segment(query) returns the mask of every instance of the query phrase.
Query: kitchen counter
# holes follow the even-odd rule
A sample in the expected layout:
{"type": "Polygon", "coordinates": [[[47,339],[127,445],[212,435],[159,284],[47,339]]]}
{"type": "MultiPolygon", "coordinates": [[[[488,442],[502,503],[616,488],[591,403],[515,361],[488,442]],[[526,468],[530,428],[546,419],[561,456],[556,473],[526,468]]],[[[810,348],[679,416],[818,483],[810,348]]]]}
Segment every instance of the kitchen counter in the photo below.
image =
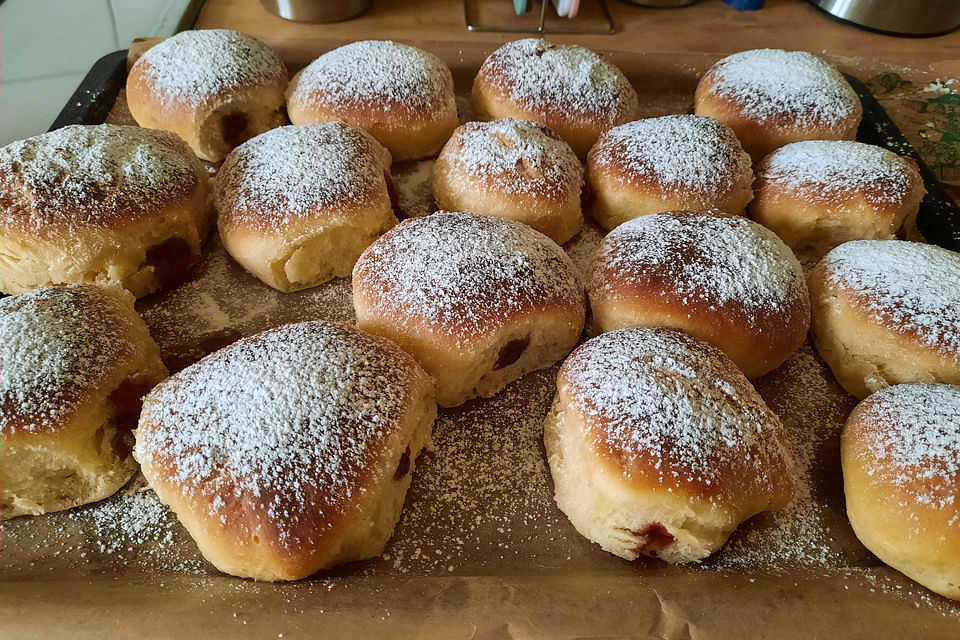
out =
{"type": "MultiPolygon", "coordinates": [[[[769,0],[764,10],[740,13],[717,0],[705,0],[693,6],[676,9],[641,8],[614,0],[608,2],[618,32],[612,35],[546,35],[552,41],[576,43],[595,49],[667,53],[672,52],[724,54],[739,50],[764,47],[826,51],[835,56],[867,56],[914,67],[926,64],[952,62],[960,76],[960,31],[932,38],[902,38],[870,32],[840,23],[803,0],[769,0]]],[[[257,0],[207,0],[195,27],[200,28],[231,28],[254,35],[275,47],[294,66],[303,65],[339,42],[358,39],[395,39],[410,42],[428,40],[447,42],[498,43],[520,36],[513,34],[474,32],[466,30],[462,0],[375,0],[372,10],[357,18],[337,24],[317,25],[293,22],[269,14],[257,0]]]]}

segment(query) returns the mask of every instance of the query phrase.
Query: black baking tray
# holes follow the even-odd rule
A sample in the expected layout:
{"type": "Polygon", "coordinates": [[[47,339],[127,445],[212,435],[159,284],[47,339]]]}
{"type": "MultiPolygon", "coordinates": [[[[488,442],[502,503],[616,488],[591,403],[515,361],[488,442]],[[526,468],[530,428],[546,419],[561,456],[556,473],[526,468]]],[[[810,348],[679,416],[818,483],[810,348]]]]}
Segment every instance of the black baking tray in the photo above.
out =
{"type": "MultiPolygon", "coordinates": [[[[927,241],[960,253],[960,206],[951,198],[926,164],[863,82],[851,75],[845,75],[863,104],[863,118],[856,137],[860,141],[886,148],[900,155],[914,158],[926,186],[927,194],[920,206],[917,217],[917,226],[927,241]]],[[[127,49],[105,55],[95,63],[49,130],[53,130],[71,124],[97,124],[103,122],[125,84],[127,49]]]]}

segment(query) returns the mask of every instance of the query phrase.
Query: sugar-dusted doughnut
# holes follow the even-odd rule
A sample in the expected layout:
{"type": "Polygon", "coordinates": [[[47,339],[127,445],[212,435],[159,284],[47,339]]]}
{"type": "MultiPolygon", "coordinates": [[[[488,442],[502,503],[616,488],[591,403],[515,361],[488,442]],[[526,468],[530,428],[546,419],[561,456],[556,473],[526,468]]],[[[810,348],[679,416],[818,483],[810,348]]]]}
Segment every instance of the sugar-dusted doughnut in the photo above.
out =
{"type": "Polygon", "coordinates": [[[854,140],[862,114],[862,106],[855,92],[839,71],[815,55],[802,51],[786,51],[778,49],[759,49],[736,53],[720,60],[711,67],[701,79],[695,92],[695,113],[716,118],[731,127],[748,153],[757,162],[774,150],[789,143],[804,140],[854,140]]]}
{"type": "Polygon", "coordinates": [[[583,168],[571,148],[546,126],[526,120],[503,119],[487,122],[470,122],[459,127],[444,147],[434,166],[432,182],[436,203],[441,210],[470,212],[516,220],[525,223],[561,244],[571,239],[582,228],[581,193],[583,182],[583,168]]]}
{"type": "Polygon", "coordinates": [[[904,384],[886,388],[869,396],[858,405],[847,420],[841,439],[841,459],[848,517],[860,541],[884,562],[937,593],[960,601],[960,386],[941,384],[904,384]]]}
{"type": "Polygon", "coordinates": [[[200,257],[201,246],[211,223],[210,190],[208,176],[191,150],[174,133],[107,124],[101,125],[74,125],[14,143],[0,149],[0,291],[17,294],[38,287],[69,283],[118,284],[139,297],[183,280],[200,257]]]}
{"type": "Polygon", "coordinates": [[[118,288],[103,288],[90,285],[71,285],[39,289],[0,300],[0,518],[62,510],[103,499],[118,491],[136,472],[136,464],[131,455],[134,428],[140,415],[141,397],[168,375],[159,350],[133,306],[133,296],[118,288]]]}
{"type": "Polygon", "coordinates": [[[173,131],[186,141],[199,157],[212,162],[220,161],[237,145],[263,132],[283,124],[286,118],[283,112],[284,96],[288,78],[286,68],[277,53],[264,43],[246,34],[224,29],[183,31],[151,47],[133,65],[127,78],[126,96],[131,115],[143,127],[173,131]]]}
{"type": "Polygon", "coordinates": [[[433,382],[415,361],[390,341],[341,325],[314,321],[287,325],[244,338],[176,374],[147,395],[136,436],[135,454],[152,489],[171,507],[209,561],[225,573],[262,580],[297,580],[336,564],[380,555],[398,520],[417,457],[429,440],[436,411],[433,382]]]}
{"type": "Polygon", "coordinates": [[[794,142],[774,151],[758,165],[755,196],[748,209],[752,218],[776,232],[797,254],[817,259],[836,246],[850,240],[871,239],[893,239],[904,224],[912,225],[926,191],[914,160],[879,147],[852,141],[817,141],[794,142]]]}
{"type": "Polygon", "coordinates": [[[804,342],[810,322],[810,303],[802,268],[791,252],[773,232],[743,217],[726,217],[705,213],[677,211],[644,216],[622,224],[605,237],[595,260],[588,289],[595,328],[602,332],[626,327],[653,326],[679,329],[723,349],[749,378],[760,376],[782,364],[804,342]]]}
{"type": "Polygon", "coordinates": [[[579,157],[583,158],[600,135],[611,127],[636,119],[640,100],[621,70],[594,52],[576,45],[555,45],[541,39],[527,38],[506,43],[486,58],[474,82],[472,93],[472,104],[477,116],[485,120],[508,118],[531,120],[545,124],[570,145],[579,157]]]}
{"type": "Polygon", "coordinates": [[[628,220],[644,215],[680,209],[714,209],[730,215],[742,215],[747,204],[751,200],[753,176],[750,159],[729,127],[712,118],[687,114],[682,114],[634,121],[611,129],[601,136],[589,153],[587,165],[587,177],[593,196],[591,215],[608,231],[628,220]]]}
{"type": "Polygon", "coordinates": [[[629,328],[603,334],[579,346],[560,368],[554,405],[545,422],[545,443],[558,504],[580,533],[607,551],[631,561],[642,554],[677,563],[701,561],[721,547],[739,523],[762,511],[781,509],[791,500],[794,482],[791,462],[781,442],[783,426],[732,361],[716,348],[678,331],[652,328],[629,328]]]}
{"type": "Polygon", "coordinates": [[[932,245],[895,240],[863,240],[847,242],[830,251],[811,272],[808,280],[812,305],[812,334],[816,347],[843,387],[851,394],[861,399],[873,392],[890,385],[915,382],[960,384],[960,254],[932,245]]]}
{"type": "Polygon", "coordinates": [[[289,86],[287,106],[291,123],[299,125],[317,122],[342,121],[366,130],[390,151],[394,161],[408,160],[436,155],[458,124],[458,116],[451,72],[444,62],[432,54],[412,46],[393,42],[368,40],[356,42],[335,49],[319,57],[294,77],[289,86]]]}
{"type": "Polygon", "coordinates": [[[440,406],[454,406],[476,396],[488,397],[529,371],[548,367],[567,354],[576,343],[583,329],[586,301],[573,264],[561,248],[544,235],[516,221],[464,213],[439,213],[405,221],[370,245],[357,262],[353,272],[353,300],[360,329],[392,339],[410,352],[436,380],[440,406]]]}
{"type": "Polygon", "coordinates": [[[390,197],[389,152],[364,131],[343,123],[331,122],[299,126],[281,127],[260,135],[241,145],[228,156],[218,174],[216,199],[220,236],[227,251],[245,268],[267,284],[282,291],[294,291],[317,285],[339,276],[348,276],[361,252],[374,240],[396,224],[390,197]]]}

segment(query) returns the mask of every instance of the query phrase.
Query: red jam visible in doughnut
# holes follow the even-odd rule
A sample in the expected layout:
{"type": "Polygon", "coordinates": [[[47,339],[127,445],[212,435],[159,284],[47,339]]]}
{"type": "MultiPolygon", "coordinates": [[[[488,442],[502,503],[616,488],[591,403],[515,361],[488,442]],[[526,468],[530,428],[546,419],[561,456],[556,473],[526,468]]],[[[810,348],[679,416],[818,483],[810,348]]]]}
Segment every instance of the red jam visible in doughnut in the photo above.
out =
{"type": "Polygon", "coordinates": [[[245,134],[248,126],[248,120],[247,115],[241,112],[232,112],[222,117],[220,121],[221,136],[225,143],[231,147],[236,147],[251,137],[245,134]]]}
{"type": "Polygon", "coordinates": [[[162,243],[151,248],[146,251],[145,265],[153,268],[161,287],[166,287],[181,283],[187,278],[190,269],[194,264],[196,257],[191,247],[184,239],[177,237],[167,239],[162,243]]]}
{"type": "Polygon", "coordinates": [[[393,477],[393,481],[399,481],[409,473],[410,467],[410,461],[411,451],[409,446],[407,446],[399,461],[397,468],[393,477]]]}
{"type": "Polygon", "coordinates": [[[660,523],[651,523],[639,532],[633,532],[645,540],[633,550],[639,554],[649,553],[655,555],[657,550],[665,548],[675,541],[674,536],[660,523]]]}
{"type": "Polygon", "coordinates": [[[512,340],[505,345],[501,350],[493,369],[495,371],[500,370],[515,363],[518,360],[529,345],[532,337],[528,334],[526,337],[512,340]]]}

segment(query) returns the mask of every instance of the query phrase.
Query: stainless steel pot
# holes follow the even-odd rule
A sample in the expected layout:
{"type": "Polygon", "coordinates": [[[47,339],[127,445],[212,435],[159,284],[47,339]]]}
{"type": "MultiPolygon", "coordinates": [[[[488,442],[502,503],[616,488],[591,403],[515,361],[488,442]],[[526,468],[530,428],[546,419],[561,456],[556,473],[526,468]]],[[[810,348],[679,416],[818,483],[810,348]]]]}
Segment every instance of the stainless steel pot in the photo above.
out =
{"type": "Polygon", "coordinates": [[[262,6],[268,11],[273,14],[289,20],[312,23],[329,23],[343,21],[354,17],[369,9],[373,0],[260,0],[262,6]]]}
{"type": "Polygon", "coordinates": [[[934,35],[950,31],[960,26],[960,0],[810,0],[811,3],[836,17],[867,28],[898,34],[919,36],[926,35],[934,35]]]}

